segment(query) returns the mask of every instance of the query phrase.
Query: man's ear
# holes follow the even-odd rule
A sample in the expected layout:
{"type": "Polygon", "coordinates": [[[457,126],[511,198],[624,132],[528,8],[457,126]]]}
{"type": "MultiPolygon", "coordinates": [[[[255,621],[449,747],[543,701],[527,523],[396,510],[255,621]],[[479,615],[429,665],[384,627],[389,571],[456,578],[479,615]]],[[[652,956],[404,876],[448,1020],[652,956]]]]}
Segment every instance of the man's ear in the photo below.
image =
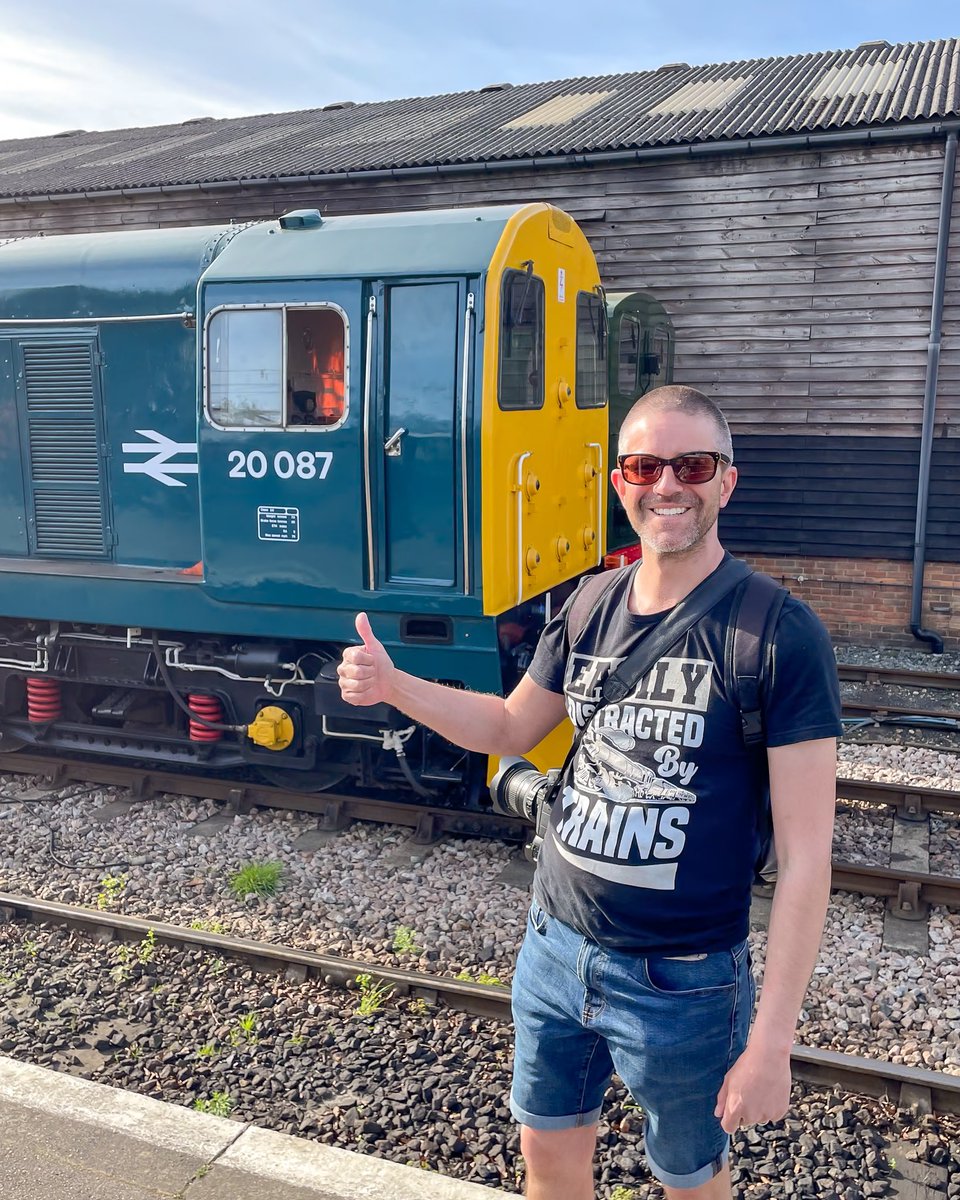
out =
{"type": "Polygon", "coordinates": [[[615,467],[611,472],[610,481],[622,504],[627,490],[631,485],[627,484],[623,477],[619,467],[615,467]]]}
{"type": "Polygon", "coordinates": [[[738,471],[735,465],[730,465],[725,470],[721,479],[721,492],[719,505],[722,510],[727,504],[735,488],[738,477],[738,471]]]}

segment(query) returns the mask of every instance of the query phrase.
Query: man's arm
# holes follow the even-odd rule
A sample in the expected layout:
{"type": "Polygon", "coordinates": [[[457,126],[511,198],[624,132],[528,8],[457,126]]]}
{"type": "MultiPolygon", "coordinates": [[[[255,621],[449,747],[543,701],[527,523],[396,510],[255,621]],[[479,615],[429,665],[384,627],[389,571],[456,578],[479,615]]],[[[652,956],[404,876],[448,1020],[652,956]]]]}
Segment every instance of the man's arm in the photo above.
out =
{"type": "Polygon", "coordinates": [[[777,882],[772,906],[761,997],[746,1050],[727,1074],[716,1108],[726,1132],[732,1132],[740,1125],[781,1119],[789,1104],[790,1056],[799,1011],[817,957],[830,890],[833,827],[836,790],[836,739],[829,738],[768,749],[772,813],[778,867],[777,882]]]}
{"type": "Polygon", "coordinates": [[[489,754],[522,755],[538,744],[565,716],[564,697],[541,687],[525,674],[507,699],[448,687],[410,675],[395,666],[383,646],[373,634],[366,614],[360,613],[356,620],[356,629],[364,644],[345,650],[338,672],[342,697],[349,703],[361,706],[384,702],[397,708],[418,722],[432,728],[450,741],[472,751],[489,754]]]}

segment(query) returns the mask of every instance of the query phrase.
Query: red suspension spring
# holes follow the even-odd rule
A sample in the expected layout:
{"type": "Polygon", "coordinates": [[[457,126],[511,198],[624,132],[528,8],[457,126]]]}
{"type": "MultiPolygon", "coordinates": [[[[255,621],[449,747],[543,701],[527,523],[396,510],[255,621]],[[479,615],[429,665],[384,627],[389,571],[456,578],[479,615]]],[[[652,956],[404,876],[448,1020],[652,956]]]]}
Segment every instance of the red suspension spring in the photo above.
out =
{"type": "Polygon", "coordinates": [[[33,723],[46,723],[59,719],[62,713],[61,698],[61,683],[57,680],[29,675],[26,680],[27,708],[29,721],[33,723]]]}
{"type": "MultiPolygon", "coordinates": [[[[215,723],[224,723],[224,714],[221,700],[215,696],[200,694],[189,694],[187,698],[190,709],[198,716],[215,723]]],[[[211,743],[220,740],[223,735],[223,731],[219,729],[213,729],[197,721],[191,720],[189,724],[189,736],[191,741],[211,743]]]]}

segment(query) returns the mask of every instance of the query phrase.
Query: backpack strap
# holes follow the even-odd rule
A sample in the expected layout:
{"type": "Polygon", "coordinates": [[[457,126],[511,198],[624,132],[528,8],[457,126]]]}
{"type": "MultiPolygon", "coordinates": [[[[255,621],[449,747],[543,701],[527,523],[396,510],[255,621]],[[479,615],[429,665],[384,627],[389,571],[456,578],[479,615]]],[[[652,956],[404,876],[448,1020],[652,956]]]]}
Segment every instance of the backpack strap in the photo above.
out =
{"type": "Polygon", "coordinates": [[[773,636],[788,590],[767,575],[755,571],[746,579],[734,618],[732,671],[741,714],[741,722],[744,744],[750,749],[764,747],[765,741],[761,702],[761,683],[773,636]]]}
{"type": "Polygon", "coordinates": [[[621,577],[621,573],[634,564],[628,564],[620,569],[601,571],[595,574],[586,576],[581,582],[574,595],[567,616],[566,625],[568,644],[573,644],[586,627],[595,610],[615,581],[621,577]]]}

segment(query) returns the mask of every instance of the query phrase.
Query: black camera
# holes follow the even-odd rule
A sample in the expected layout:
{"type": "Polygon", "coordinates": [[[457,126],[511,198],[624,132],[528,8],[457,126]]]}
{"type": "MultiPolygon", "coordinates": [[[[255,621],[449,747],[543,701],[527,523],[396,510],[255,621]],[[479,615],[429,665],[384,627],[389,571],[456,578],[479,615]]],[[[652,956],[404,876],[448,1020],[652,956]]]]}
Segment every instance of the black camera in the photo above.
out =
{"type": "Polygon", "coordinates": [[[560,772],[556,768],[544,774],[523,757],[505,757],[500,759],[500,766],[489,786],[494,810],[501,815],[518,817],[534,825],[534,833],[524,848],[525,857],[534,863],[537,859],[549,824],[550,814],[560,772]]]}

